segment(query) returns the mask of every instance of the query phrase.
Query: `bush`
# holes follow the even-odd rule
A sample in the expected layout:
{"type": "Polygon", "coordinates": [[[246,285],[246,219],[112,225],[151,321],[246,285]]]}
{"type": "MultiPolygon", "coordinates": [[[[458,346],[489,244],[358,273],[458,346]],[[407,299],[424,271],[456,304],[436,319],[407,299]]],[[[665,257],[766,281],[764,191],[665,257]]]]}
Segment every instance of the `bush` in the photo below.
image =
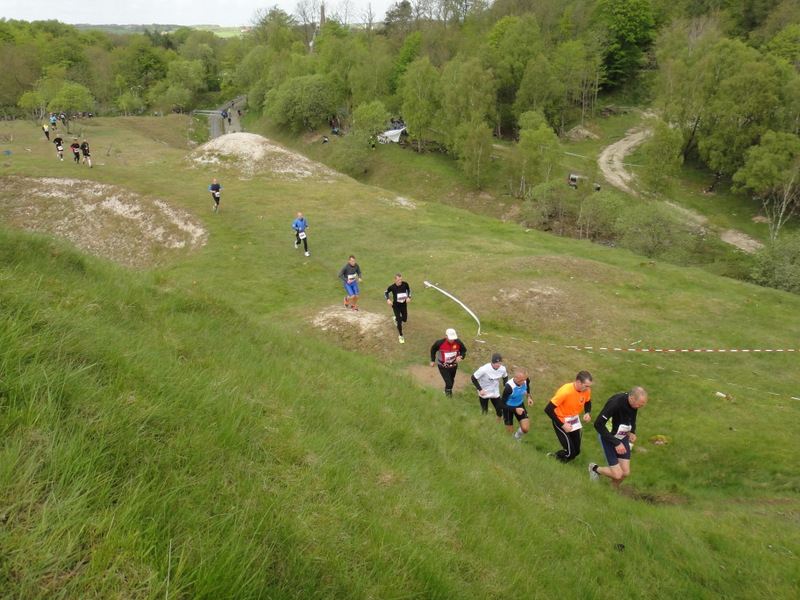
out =
{"type": "Polygon", "coordinates": [[[639,254],[652,258],[658,257],[681,263],[696,243],[676,212],[668,206],[655,203],[647,203],[629,209],[623,212],[617,222],[616,231],[621,246],[639,254]]]}
{"type": "Polygon", "coordinates": [[[762,249],[755,256],[755,265],[751,274],[752,280],[757,284],[775,288],[797,294],[800,293],[800,233],[794,233],[780,238],[762,249]]]}

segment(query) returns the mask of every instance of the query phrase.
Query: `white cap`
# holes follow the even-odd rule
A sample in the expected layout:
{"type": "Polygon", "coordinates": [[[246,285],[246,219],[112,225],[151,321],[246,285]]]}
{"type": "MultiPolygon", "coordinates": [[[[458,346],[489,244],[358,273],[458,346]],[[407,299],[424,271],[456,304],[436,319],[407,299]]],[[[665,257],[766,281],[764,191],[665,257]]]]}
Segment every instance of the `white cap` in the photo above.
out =
{"type": "Polygon", "coordinates": [[[450,328],[446,330],[446,336],[448,340],[452,341],[456,340],[458,336],[454,328],[450,328]]]}

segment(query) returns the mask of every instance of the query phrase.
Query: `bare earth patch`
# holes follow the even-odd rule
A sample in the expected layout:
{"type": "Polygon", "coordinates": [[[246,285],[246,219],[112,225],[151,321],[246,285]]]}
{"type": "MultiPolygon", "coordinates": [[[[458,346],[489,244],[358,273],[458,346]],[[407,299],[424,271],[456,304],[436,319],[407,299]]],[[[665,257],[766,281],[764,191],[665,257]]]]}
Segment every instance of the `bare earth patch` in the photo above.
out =
{"type": "Polygon", "coordinates": [[[202,145],[191,154],[189,160],[195,166],[231,166],[247,177],[259,175],[268,177],[273,176],[290,181],[298,181],[312,178],[327,183],[333,183],[341,177],[337,172],[320,163],[315,162],[298,153],[290,151],[259,135],[249,133],[240,132],[223,135],[202,145]]]}
{"type": "Polygon", "coordinates": [[[115,261],[133,268],[149,267],[164,262],[177,250],[190,251],[201,247],[207,242],[208,234],[196,218],[187,212],[173,207],[162,200],[144,197],[119,187],[86,180],[63,178],[43,178],[7,177],[0,180],[0,193],[5,201],[0,204],[0,217],[6,225],[28,231],[48,233],[70,240],[76,247],[88,253],[115,261]]]}

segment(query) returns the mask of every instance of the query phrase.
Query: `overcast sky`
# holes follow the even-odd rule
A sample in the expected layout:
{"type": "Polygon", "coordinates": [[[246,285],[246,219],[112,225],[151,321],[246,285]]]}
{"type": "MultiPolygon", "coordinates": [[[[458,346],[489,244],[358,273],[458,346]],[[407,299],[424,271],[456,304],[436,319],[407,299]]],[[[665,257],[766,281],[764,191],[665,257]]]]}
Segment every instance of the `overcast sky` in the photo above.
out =
{"type": "MultiPolygon", "coordinates": [[[[238,26],[250,24],[257,10],[277,6],[291,15],[295,13],[298,0],[277,0],[265,2],[258,0],[41,0],[3,0],[0,12],[0,18],[29,21],[54,19],[66,24],[158,24],[238,26]]],[[[349,22],[361,22],[360,16],[370,3],[376,21],[382,21],[388,7],[398,0],[330,0],[326,3],[326,14],[330,15],[346,2],[351,6],[349,22]]]]}

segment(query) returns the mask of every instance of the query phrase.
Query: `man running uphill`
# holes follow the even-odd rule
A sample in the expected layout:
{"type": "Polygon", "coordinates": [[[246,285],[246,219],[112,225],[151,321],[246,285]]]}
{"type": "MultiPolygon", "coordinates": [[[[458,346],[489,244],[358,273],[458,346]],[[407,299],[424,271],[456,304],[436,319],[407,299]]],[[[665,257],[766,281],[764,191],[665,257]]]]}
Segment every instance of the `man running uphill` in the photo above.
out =
{"type": "Polygon", "coordinates": [[[308,224],[305,218],[303,217],[302,212],[297,212],[297,218],[293,221],[292,227],[295,231],[295,249],[297,249],[302,241],[304,248],[305,256],[309,256],[306,230],[308,229],[308,224]]]}
{"type": "Polygon", "coordinates": [[[387,288],[384,294],[388,304],[391,306],[394,314],[393,319],[398,331],[399,337],[398,339],[401,344],[405,342],[403,334],[403,323],[408,321],[408,310],[407,305],[411,300],[411,290],[409,284],[403,281],[401,273],[395,274],[395,282],[387,288]]]}
{"type": "Polygon", "coordinates": [[[641,387],[635,386],[627,393],[616,394],[609,399],[594,424],[595,428],[599,435],[600,444],[609,466],[600,468],[596,463],[589,463],[589,473],[592,480],[597,481],[600,475],[610,478],[614,489],[618,489],[623,480],[630,475],[631,443],[636,441],[636,421],[638,410],[647,404],[648,398],[647,392],[641,387]],[[612,424],[611,431],[607,427],[610,420],[612,424]]]}
{"type": "Polygon", "coordinates": [[[503,408],[504,422],[509,433],[513,433],[514,417],[519,423],[519,429],[513,434],[516,441],[521,442],[522,436],[528,433],[530,429],[529,417],[524,405],[524,401],[527,397],[528,406],[533,406],[533,401],[530,392],[530,381],[525,368],[516,369],[513,379],[507,382],[504,387],[501,404],[503,408]]]}
{"type": "Polygon", "coordinates": [[[577,374],[575,381],[565,384],[558,389],[555,395],[545,407],[545,413],[551,418],[557,438],[562,446],[561,450],[552,455],[565,464],[580,455],[582,436],[582,426],[580,412],[584,410],[583,421],[587,423],[591,421],[591,388],[593,381],[591,374],[586,371],[582,371],[577,374]]]}
{"type": "Polygon", "coordinates": [[[459,339],[455,330],[451,328],[446,330],[446,337],[435,342],[431,348],[430,353],[431,362],[430,367],[437,366],[445,385],[444,392],[447,396],[452,397],[452,390],[459,363],[465,358],[467,350],[463,342],[459,339]]]}
{"type": "Polygon", "coordinates": [[[212,208],[213,212],[217,213],[219,205],[220,199],[220,195],[222,188],[220,184],[218,183],[216,178],[214,178],[211,185],[209,186],[208,191],[211,193],[214,204],[213,203],[212,208]]]}
{"type": "Polygon", "coordinates": [[[362,282],[361,271],[354,256],[350,255],[347,263],[343,266],[338,275],[343,282],[347,294],[344,299],[344,307],[358,312],[357,304],[359,292],[358,283],[362,282]]]}

